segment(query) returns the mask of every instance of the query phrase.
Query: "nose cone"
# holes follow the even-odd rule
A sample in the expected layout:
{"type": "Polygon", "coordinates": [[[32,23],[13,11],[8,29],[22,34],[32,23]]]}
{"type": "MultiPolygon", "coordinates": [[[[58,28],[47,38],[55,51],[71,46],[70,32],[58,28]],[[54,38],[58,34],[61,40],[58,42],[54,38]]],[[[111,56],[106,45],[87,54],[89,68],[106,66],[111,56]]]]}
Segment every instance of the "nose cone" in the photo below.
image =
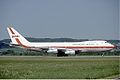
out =
{"type": "Polygon", "coordinates": [[[111,44],[110,43],[111,47],[112,48],[116,48],[118,46],[111,44]]]}

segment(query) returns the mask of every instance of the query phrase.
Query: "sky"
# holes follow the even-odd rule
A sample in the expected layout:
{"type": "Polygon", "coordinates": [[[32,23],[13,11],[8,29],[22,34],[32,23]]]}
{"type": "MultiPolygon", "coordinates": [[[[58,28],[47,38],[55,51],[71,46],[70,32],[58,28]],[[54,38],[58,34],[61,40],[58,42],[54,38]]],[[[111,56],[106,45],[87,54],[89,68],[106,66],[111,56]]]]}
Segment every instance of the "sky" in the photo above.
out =
{"type": "Polygon", "coordinates": [[[120,29],[119,21],[120,15],[119,16],[120,10],[120,1],[118,0],[0,0],[0,40],[9,38],[6,28],[9,26],[12,26],[25,37],[45,38],[65,38],[84,39],[120,39],[119,31],[120,29]]]}

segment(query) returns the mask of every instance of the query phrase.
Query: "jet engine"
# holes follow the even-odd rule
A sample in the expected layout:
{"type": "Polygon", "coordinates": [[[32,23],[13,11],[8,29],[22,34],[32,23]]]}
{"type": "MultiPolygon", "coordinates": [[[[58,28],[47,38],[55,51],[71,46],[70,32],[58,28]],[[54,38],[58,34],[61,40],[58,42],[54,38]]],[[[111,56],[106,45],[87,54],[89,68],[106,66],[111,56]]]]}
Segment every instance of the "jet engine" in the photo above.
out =
{"type": "Polygon", "coordinates": [[[70,49],[67,49],[65,52],[65,54],[75,54],[75,51],[70,49]]]}
{"type": "Polygon", "coordinates": [[[49,48],[47,51],[47,53],[58,53],[58,50],[54,48],[49,48]]]}

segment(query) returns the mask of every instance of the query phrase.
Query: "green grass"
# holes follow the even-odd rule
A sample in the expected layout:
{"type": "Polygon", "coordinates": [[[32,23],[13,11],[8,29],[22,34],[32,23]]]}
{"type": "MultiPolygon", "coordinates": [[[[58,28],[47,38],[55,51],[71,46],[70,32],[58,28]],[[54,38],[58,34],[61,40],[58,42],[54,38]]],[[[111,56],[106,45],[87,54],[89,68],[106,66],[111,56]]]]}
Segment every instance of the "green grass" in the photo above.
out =
{"type": "Polygon", "coordinates": [[[88,79],[105,78],[110,76],[119,75],[120,73],[120,66],[119,57],[96,57],[98,58],[93,57],[89,58],[89,57],[80,58],[80,57],[75,58],[73,57],[64,58],[48,57],[0,57],[0,77],[1,79],[6,78],[4,79],[11,78],[17,79],[15,78],[24,79],[22,78],[31,79],[40,79],[38,78],[47,79],[79,79],[83,78],[88,79]]]}

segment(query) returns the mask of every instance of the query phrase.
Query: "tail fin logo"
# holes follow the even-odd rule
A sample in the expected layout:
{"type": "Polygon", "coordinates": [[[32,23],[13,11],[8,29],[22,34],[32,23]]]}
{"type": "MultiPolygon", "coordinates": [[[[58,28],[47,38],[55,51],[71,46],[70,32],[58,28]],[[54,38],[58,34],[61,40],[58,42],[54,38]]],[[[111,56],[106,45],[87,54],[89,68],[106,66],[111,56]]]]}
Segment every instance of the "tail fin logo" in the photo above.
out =
{"type": "Polygon", "coordinates": [[[19,37],[19,35],[12,35],[12,38],[19,37]]]}

